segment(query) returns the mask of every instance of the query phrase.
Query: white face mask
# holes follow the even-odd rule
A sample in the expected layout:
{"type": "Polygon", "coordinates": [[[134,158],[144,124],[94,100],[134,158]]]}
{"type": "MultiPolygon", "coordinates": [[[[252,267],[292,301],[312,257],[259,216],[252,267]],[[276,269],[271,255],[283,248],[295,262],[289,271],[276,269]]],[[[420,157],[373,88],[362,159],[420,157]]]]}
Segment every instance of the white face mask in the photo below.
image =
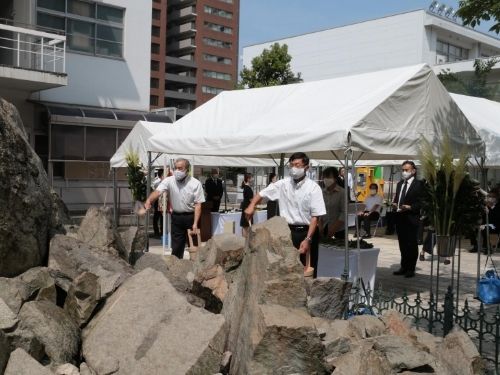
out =
{"type": "Polygon", "coordinates": [[[403,179],[407,180],[407,179],[411,178],[412,174],[413,176],[412,172],[407,171],[403,171],[402,174],[403,179]]]}
{"type": "Polygon", "coordinates": [[[371,191],[370,189],[370,194],[373,196],[377,194],[377,190],[372,189],[371,191]]]}
{"type": "Polygon", "coordinates": [[[186,171],[176,170],[174,172],[175,179],[178,181],[179,181],[183,180],[186,176],[186,171]]]}
{"type": "Polygon", "coordinates": [[[334,184],[335,180],[332,178],[324,178],[323,181],[325,185],[326,188],[327,186],[327,188],[334,184]]]}
{"type": "Polygon", "coordinates": [[[292,167],[289,172],[291,177],[296,180],[302,178],[305,174],[305,168],[302,168],[292,167]]]}

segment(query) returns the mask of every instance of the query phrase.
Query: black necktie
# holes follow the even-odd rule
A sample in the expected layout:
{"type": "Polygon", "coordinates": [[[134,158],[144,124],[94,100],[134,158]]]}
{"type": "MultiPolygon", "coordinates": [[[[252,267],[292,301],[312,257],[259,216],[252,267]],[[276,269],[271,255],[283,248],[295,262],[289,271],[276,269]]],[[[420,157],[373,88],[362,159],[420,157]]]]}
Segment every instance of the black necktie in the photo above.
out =
{"type": "Polygon", "coordinates": [[[406,195],[408,183],[409,182],[405,181],[403,189],[401,193],[400,199],[399,202],[399,206],[401,206],[404,202],[405,197],[406,195]]]}

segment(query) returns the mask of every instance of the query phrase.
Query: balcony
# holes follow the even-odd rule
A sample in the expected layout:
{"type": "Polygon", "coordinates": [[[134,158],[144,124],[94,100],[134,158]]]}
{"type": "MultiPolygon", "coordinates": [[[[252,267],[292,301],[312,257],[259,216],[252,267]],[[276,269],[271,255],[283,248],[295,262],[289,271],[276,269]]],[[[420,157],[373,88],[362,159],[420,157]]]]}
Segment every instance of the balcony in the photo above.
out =
{"type": "Polygon", "coordinates": [[[195,22],[188,22],[181,24],[175,25],[172,27],[168,29],[168,35],[170,36],[174,36],[178,37],[183,36],[193,36],[196,32],[196,27],[195,22]]]}
{"type": "Polygon", "coordinates": [[[186,38],[188,39],[183,39],[169,43],[167,46],[167,51],[168,53],[173,52],[177,53],[175,54],[185,53],[188,51],[196,49],[195,38],[186,38]]]}
{"type": "MultiPolygon", "coordinates": [[[[67,76],[65,72],[66,39],[64,35],[44,31],[25,26],[0,23],[0,87],[15,89],[23,91],[33,92],[67,85],[67,76]]],[[[0,20],[0,22],[12,22],[5,20],[0,20]]]]}
{"type": "Polygon", "coordinates": [[[169,0],[168,2],[168,6],[176,7],[192,5],[196,3],[196,0],[169,0]]]}
{"type": "Polygon", "coordinates": [[[196,101],[196,97],[195,93],[188,90],[184,91],[165,90],[165,98],[168,98],[182,100],[191,101],[195,102],[196,101]]]}
{"type": "Polygon", "coordinates": [[[197,18],[196,17],[197,15],[195,6],[189,6],[187,7],[171,11],[167,16],[167,23],[172,22],[180,23],[189,19],[197,18]]]}
{"type": "Polygon", "coordinates": [[[184,84],[189,85],[195,85],[196,83],[196,77],[177,74],[166,73],[165,76],[165,80],[167,81],[184,84]]]}
{"type": "Polygon", "coordinates": [[[166,58],[165,62],[170,65],[173,66],[177,66],[185,68],[196,68],[197,66],[196,62],[192,59],[183,58],[170,56],[166,56],[166,58]]]}

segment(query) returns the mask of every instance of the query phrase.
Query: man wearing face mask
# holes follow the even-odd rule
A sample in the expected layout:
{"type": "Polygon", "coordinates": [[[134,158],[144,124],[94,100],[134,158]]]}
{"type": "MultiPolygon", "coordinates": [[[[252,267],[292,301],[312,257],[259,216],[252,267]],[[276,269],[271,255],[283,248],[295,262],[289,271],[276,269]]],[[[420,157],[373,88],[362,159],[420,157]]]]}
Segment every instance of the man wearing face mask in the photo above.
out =
{"type": "Polygon", "coordinates": [[[257,204],[264,198],[271,200],[279,200],[280,208],[280,216],[284,218],[289,225],[293,244],[299,250],[301,261],[305,265],[305,254],[310,251],[311,261],[311,266],[315,268],[313,277],[317,277],[318,249],[319,238],[318,227],[319,217],[326,214],[325,206],[321,190],[318,184],[307,177],[306,173],[309,168],[309,159],[306,154],[298,152],[291,155],[289,161],[290,173],[290,177],[272,183],[255,195],[248,207],[244,211],[249,219],[253,216],[257,204]]]}
{"type": "Polygon", "coordinates": [[[365,233],[361,238],[371,238],[370,229],[370,225],[372,221],[377,221],[380,216],[380,209],[382,206],[383,201],[382,197],[378,193],[378,185],[374,183],[369,185],[370,191],[370,196],[366,197],[364,203],[365,207],[363,211],[358,212],[357,216],[358,222],[359,227],[364,226],[365,233]]]}
{"type": "Polygon", "coordinates": [[[344,189],[338,185],[339,177],[339,172],[336,167],[328,167],[323,172],[323,182],[325,186],[322,192],[326,210],[326,214],[321,219],[322,234],[330,238],[334,236],[337,239],[344,239],[345,237],[344,223],[345,217],[345,196],[344,189]]]}
{"type": "Polygon", "coordinates": [[[415,269],[418,256],[418,232],[420,216],[421,198],[424,186],[422,181],[416,179],[416,167],[413,161],[405,161],[402,165],[402,180],[398,182],[395,196],[393,202],[393,206],[396,210],[395,218],[396,228],[401,256],[401,262],[399,271],[392,272],[395,275],[403,275],[408,278],[415,276],[415,269]]]}
{"type": "Polygon", "coordinates": [[[204,194],[201,182],[193,177],[189,176],[190,164],[188,160],[180,158],[175,161],[175,168],[173,176],[169,176],[161,181],[156,190],[151,193],[145,203],[145,208],[149,209],[154,201],[155,202],[164,191],[167,191],[169,200],[173,209],[171,226],[172,246],[172,254],[181,259],[183,258],[186,241],[187,230],[191,229],[195,232],[199,232],[198,225],[201,214],[201,204],[205,201],[204,194]]]}
{"type": "Polygon", "coordinates": [[[223,185],[222,181],[219,177],[219,173],[218,169],[212,169],[212,173],[210,177],[206,179],[205,186],[205,190],[207,194],[206,198],[207,202],[212,202],[212,206],[211,211],[214,212],[219,212],[220,205],[221,201],[221,198],[223,194],[223,185]]]}

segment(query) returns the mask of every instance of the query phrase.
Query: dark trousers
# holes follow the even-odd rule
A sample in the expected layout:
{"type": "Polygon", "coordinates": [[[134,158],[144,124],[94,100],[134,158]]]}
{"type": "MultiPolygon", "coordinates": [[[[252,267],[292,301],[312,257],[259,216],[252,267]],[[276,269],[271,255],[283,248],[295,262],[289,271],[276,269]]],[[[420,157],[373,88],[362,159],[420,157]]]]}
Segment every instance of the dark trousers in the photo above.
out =
{"type": "Polygon", "coordinates": [[[396,228],[401,256],[401,269],[408,272],[415,272],[416,263],[418,258],[418,223],[414,223],[408,215],[398,215],[396,222],[396,228]]]}
{"type": "Polygon", "coordinates": [[[157,237],[158,236],[162,234],[163,226],[163,218],[162,213],[158,208],[158,201],[156,201],[154,205],[153,226],[154,233],[157,237]]]}
{"type": "Polygon", "coordinates": [[[386,212],[386,229],[385,233],[386,235],[390,235],[394,234],[395,230],[395,217],[396,213],[391,211],[387,211],[389,212],[386,212]]]}
{"type": "Polygon", "coordinates": [[[211,200],[212,204],[211,212],[219,212],[220,204],[221,204],[221,200],[220,199],[218,200],[211,200]]]}
{"type": "MultiPolygon", "coordinates": [[[[470,239],[471,245],[473,245],[474,250],[478,250],[477,235],[477,231],[475,231],[471,233],[470,239]]],[[[481,243],[483,249],[487,248],[487,244],[489,240],[489,238],[487,238],[487,232],[486,228],[482,230],[481,231],[482,241],[482,245],[481,243]]],[[[499,228],[494,229],[490,228],[489,229],[489,233],[490,235],[499,233],[499,228]]],[[[494,243],[493,246],[495,245],[494,243]]]]}
{"type": "Polygon", "coordinates": [[[365,229],[366,234],[370,234],[370,231],[371,221],[377,221],[381,215],[377,212],[372,212],[368,215],[370,216],[359,215],[357,216],[360,229],[363,225],[364,231],[365,229]]]}
{"type": "Polygon", "coordinates": [[[194,213],[172,213],[171,234],[172,238],[171,242],[172,246],[172,254],[182,260],[184,254],[184,250],[186,245],[187,235],[187,230],[192,228],[194,221],[194,213]]]}
{"type": "MultiPolygon", "coordinates": [[[[314,269],[313,279],[317,277],[317,271],[318,259],[319,249],[318,251],[319,243],[319,233],[317,229],[312,237],[312,242],[310,246],[311,265],[314,269]]],[[[304,226],[303,229],[296,229],[290,226],[292,241],[295,248],[299,249],[301,243],[307,236],[308,230],[308,226],[304,226]]],[[[307,264],[306,263],[306,258],[305,254],[301,254],[300,259],[303,265],[307,264]]]]}

